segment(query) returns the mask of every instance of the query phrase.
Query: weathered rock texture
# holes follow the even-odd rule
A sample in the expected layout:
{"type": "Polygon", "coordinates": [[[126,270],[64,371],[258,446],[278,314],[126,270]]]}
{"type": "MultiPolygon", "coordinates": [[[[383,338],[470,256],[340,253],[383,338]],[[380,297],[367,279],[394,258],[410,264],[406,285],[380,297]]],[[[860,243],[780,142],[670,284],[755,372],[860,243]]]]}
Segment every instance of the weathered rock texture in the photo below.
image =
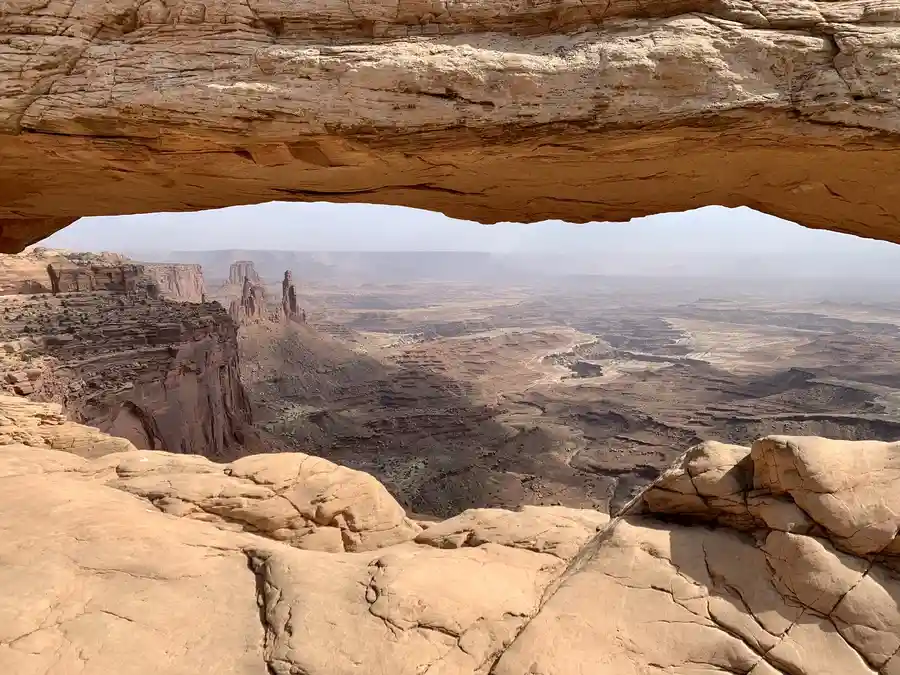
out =
{"type": "Polygon", "coordinates": [[[201,302],[206,294],[201,266],[192,264],[151,263],[133,261],[114,253],[86,253],[36,247],[16,255],[0,255],[0,295],[71,292],[107,291],[117,293],[140,292],[175,301],[201,302]]]}
{"type": "Polygon", "coordinates": [[[257,284],[261,283],[261,279],[254,266],[253,261],[236,261],[230,265],[228,283],[233,285],[244,286],[248,279],[251,284],[257,284]]]}
{"type": "Polygon", "coordinates": [[[324,200],[404,204],[480,221],[614,220],[711,204],[748,205],[804,224],[900,241],[899,154],[900,11],[893,2],[790,0],[562,0],[553,3],[326,1],[317,3],[159,0],[66,3],[5,0],[0,25],[0,131],[0,250],[13,252],[84,215],[199,209],[270,200],[324,200]]]}
{"type": "Polygon", "coordinates": [[[171,300],[197,303],[202,302],[205,296],[205,286],[201,266],[196,264],[150,263],[141,263],[145,275],[153,280],[161,297],[171,300]]]}
{"type": "Polygon", "coordinates": [[[0,670],[21,675],[70,672],[99,675],[128,666],[128,672],[356,675],[360,673],[470,675],[610,675],[664,673],[746,673],[754,675],[897,674],[900,649],[900,581],[896,546],[899,445],[792,437],[765,437],[749,449],[710,443],[691,450],[621,517],[563,508],[534,507],[515,512],[476,509],[424,529],[408,519],[373,478],[303,454],[265,455],[219,465],[197,457],[136,450],[100,455],[76,442],[67,453],[51,449],[41,434],[8,434],[10,425],[32,430],[48,425],[21,417],[49,415],[0,397],[0,510],[16,517],[0,519],[0,670]]]}
{"type": "Polygon", "coordinates": [[[282,282],[282,307],[281,314],[285,321],[294,321],[302,323],[306,322],[306,312],[302,308],[298,306],[296,288],[293,279],[291,270],[286,270],[282,282]]]}
{"type": "Polygon", "coordinates": [[[251,322],[258,322],[268,320],[270,316],[265,288],[262,284],[251,282],[249,276],[245,276],[242,284],[240,297],[230,301],[229,314],[235,323],[240,324],[251,322]]]}
{"type": "Polygon", "coordinates": [[[52,294],[63,293],[103,291],[122,294],[133,293],[137,291],[142,280],[143,268],[139,265],[130,264],[110,265],[93,265],[59,266],[49,263],[47,269],[52,294]]]}
{"type": "Polygon", "coordinates": [[[248,445],[253,448],[257,438],[250,428],[250,405],[240,381],[235,326],[218,303],[198,305],[157,300],[138,294],[130,296],[106,293],[58,294],[0,297],[0,387],[12,393],[61,403],[70,416],[130,440],[137,447],[201,454],[213,457],[230,457],[243,453],[248,445]]]}
{"type": "Polygon", "coordinates": [[[110,290],[116,292],[134,291],[138,286],[146,286],[150,279],[140,279],[143,272],[135,263],[118,254],[106,252],[102,253],[88,253],[35,247],[16,255],[0,255],[0,295],[45,293],[80,290],[110,290]]]}
{"type": "Polygon", "coordinates": [[[0,255],[0,295],[32,294],[39,293],[50,293],[52,289],[48,268],[51,265],[58,269],[65,267],[75,268],[75,264],[58,251],[40,248],[22,252],[16,255],[0,255]]]}

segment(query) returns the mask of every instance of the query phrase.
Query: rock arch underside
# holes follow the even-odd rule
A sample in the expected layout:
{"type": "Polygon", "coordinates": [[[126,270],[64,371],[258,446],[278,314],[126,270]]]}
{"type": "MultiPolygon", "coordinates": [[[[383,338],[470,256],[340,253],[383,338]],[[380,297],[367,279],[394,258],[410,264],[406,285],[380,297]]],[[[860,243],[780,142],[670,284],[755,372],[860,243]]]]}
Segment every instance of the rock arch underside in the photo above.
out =
{"type": "MultiPolygon", "coordinates": [[[[478,221],[615,220],[712,204],[746,205],[814,227],[900,242],[900,0],[814,2],[810,0],[405,0],[390,2],[355,0],[0,0],[0,252],[16,252],[82,216],[210,208],[272,200],[370,202],[420,207],[478,221]]],[[[0,672],[20,675],[233,673],[237,675],[713,675],[900,675],[900,444],[770,435],[745,447],[708,441],[692,448],[617,515],[555,506],[470,510],[438,523],[409,514],[374,477],[303,453],[250,454],[225,465],[197,455],[148,450],[67,419],[59,405],[2,395],[0,410],[0,672]]],[[[122,415],[113,431],[142,436],[140,416],[122,415]]],[[[169,342],[180,324],[156,323],[154,336],[169,342]]],[[[230,425],[247,403],[229,389],[230,425]]],[[[197,347],[184,360],[219,363],[197,347]]],[[[25,372],[10,381],[19,393],[32,386],[25,372]]]]}
{"type": "Polygon", "coordinates": [[[900,153],[895,152],[900,126],[900,4],[894,0],[861,1],[761,0],[241,0],[3,0],[0,4],[0,250],[12,253],[82,216],[210,208],[272,200],[321,200],[403,204],[484,222],[562,219],[572,221],[613,220],[715,204],[748,206],[811,226],[900,242],[900,153]]]}

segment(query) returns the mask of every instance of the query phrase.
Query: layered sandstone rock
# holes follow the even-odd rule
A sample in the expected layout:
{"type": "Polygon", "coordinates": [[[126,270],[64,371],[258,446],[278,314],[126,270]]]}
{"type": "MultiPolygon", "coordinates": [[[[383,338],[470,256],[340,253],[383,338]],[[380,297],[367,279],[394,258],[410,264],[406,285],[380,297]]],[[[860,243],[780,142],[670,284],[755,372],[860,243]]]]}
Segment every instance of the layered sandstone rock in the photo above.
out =
{"type": "Polygon", "coordinates": [[[218,304],[193,305],[156,300],[144,295],[126,295],[96,292],[52,295],[0,297],[0,387],[12,393],[61,403],[71,417],[128,439],[136,446],[219,457],[237,456],[256,441],[250,426],[250,405],[240,381],[235,326],[218,304]]]}
{"type": "Polygon", "coordinates": [[[289,322],[293,321],[301,323],[306,323],[306,311],[298,305],[297,294],[296,287],[293,280],[292,271],[286,270],[282,282],[282,301],[281,316],[285,321],[289,322]]]}
{"type": "Polygon", "coordinates": [[[0,295],[107,291],[117,293],[129,293],[140,292],[175,301],[202,302],[205,295],[204,281],[200,265],[137,262],[115,253],[89,253],[36,247],[16,255],[0,255],[0,295]]]}
{"type": "Polygon", "coordinates": [[[96,274],[91,268],[112,268],[125,263],[125,259],[115,254],[106,253],[98,254],[77,253],[63,250],[35,247],[16,255],[0,255],[0,295],[33,294],[54,292],[54,276],[58,290],[61,281],[70,290],[77,290],[80,285],[85,290],[96,289],[100,286],[108,284],[112,285],[121,280],[120,269],[110,280],[104,274],[102,279],[95,279],[96,274]]]}
{"type": "Polygon", "coordinates": [[[228,284],[240,286],[244,286],[247,281],[254,285],[261,283],[261,279],[256,270],[253,261],[236,261],[231,264],[229,270],[228,284]]]}
{"type": "MultiPolygon", "coordinates": [[[[127,666],[132,673],[221,671],[252,674],[354,675],[361,673],[472,675],[621,675],[625,673],[731,673],[799,675],[897,673],[900,644],[897,485],[898,444],[837,442],[818,438],[768,437],[747,448],[710,443],[692,449],[623,515],[612,520],[591,511],[534,507],[517,512],[477,509],[420,530],[372,478],[305,455],[264,455],[220,466],[202,458],[133,450],[87,459],[83,444],[67,452],[49,449],[40,435],[4,433],[9,425],[43,426],[21,420],[23,415],[55,417],[56,411],[19,411],[0,423],[0,511],[17,517],[0,519],[0,591],[0,671],[25,675],[74,671],[96,675],[127,666]]],[[[0,411],[21,405],[0,396],[0,411]]]]}
{"type": "Polygon", "coordinates": [[[492,671],[498,675],[649,672],[738,672],[758,675],[784,673],[890,674],[900,672],[900,615],[896,601],[900,593],[896,467],[900,457],[900,444],[775,436],[761,439],[748,448],[711,443],[693,448],[634,504],[628,515],[617,519],[582,552],[583,559],[565,575],[558,589],[492,671]],[[711,529],[702,525],[715,522],[724,527],[711,529]],[[601,597],[606,611],[596,611],[601,597]]]}
{"type": "Polygon", "coordinates": [[[337,1],[247,3],[236,0],[82,2],[74,12],[65,5],[8,0],[0,22],[0,153],[5,178],[0,198],[0,250],[14,251],[83,215],[198,209],[271,200],[346,201],[403,204],[481,221],[612,220],[714,204],[751,206],[808,225],[900,241],[899,206],[891,191],[898,181],[900,15],[891,2],[773,0],[566,0],[550,3],[337,1]]]}
{"type": "Polygon", "coordinates": [[[251,282],[250,277],[245,275],[241,289],[240,297],[230,301],[229,308],[229,315],[236,324],[252,323],[269,320],[270,315],[265,287],[261,284],[251,282]]]}
{"type": "Polygon", "coordinates": [[[133,293],[137,291],[144,280],[142,266],[133,264],[101,265],[95,265],[57,266],[51,263],[47,267],[47,272],[50,282],[51,292],[55,294],[60,293],[89,292],[102,291],[123,294],[133,293]]]}
{"type": "Polygon", "coordinates": [[[153,280],[160,297],[175,301],[199,303],[204,301],[206,292],[201,266],[197,264],[147,263],[142,262],[141,265],[146,276],[153,280]]]}

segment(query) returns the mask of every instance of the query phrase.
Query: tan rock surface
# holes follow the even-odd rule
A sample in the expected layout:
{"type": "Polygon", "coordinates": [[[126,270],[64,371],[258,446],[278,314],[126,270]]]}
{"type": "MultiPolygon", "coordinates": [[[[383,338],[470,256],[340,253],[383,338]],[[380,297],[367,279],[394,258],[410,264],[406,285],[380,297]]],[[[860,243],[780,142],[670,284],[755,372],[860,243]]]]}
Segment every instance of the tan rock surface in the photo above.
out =
{"type": "Polygon", "coordinates": [[[47,269],[48,264],[59,268],[65,267],[74,268],[75,264],[66,259],[59,251],[41,248],[37,248],[14,255],[0,255],[0,295],[42,293],[48,293],[52,291],[47,269]]]}
{"type": "Polygon", "coordinates": [[[104,455],[135,450],[135,446],[126,439],[106,434],[93,427],[78,424],[68,421],[59,404],[37,403],[18,397],[0,395],[0,446],[22,444],[36,448],[44,448],[63,451],[87,458],[99,457],[104,455]]]}
{"type": "Polygon", "coordinates": [[[140,452],[106,458],[118,475],[109,485],[146,498],[165,513],[211,522],[224,528],[253,532],[302,548],[334,552],[371,550],[411,540],[420,530],[380,483],[367,474],[342,467],[320,458],[294,453],[247,456],[228,465],[217,464],[196,456],[140,452]]]}
{"type": "Polygon", "coordinates": [[[5,179],[0,187],[0,251],[15,251],[84,215],[199,209],[270,200],[328,200],[404,204],[483,221],[614,220],[711,204],[748,205],[804,224],[900,241],[897,144],[900,16],[893,2],[732,0],[568,0],[550,3],[337,1],[315,3],[157,0],[36,4],[27,0],[5,0],[0,25],[0,152],[5,179]]]}
{"type": "Polygon", "coordinates": [[[418,533],[408,520],[401,531],[387,526],[400,508],[371,477],[304,455],[263,455],[220,466],[200,457],[145,451],[117,453],[90,460],[25,439],[0,445],[0,671],[26,675],[217,672],[322,675],[619,675],[745,673],[754,675],[893,674],[900,672],[900,580],[889,541],[878,556],[858,556],[847,550],[887,532],[885,513],[898,486],[890,477],[898,446],[784,437],[763,438],[748,449],[711,442],[693,448],[622,516],[607,522],[605,515],[562,508],[533,507],[517,512],[470,510],[418,533]],[[353,553],[301,550],[303,539],[278,541],[277,530],[257,526],[283,517],[264,507],[278,491],[307,519],[333,518],[319,530],[357,526],[360,544],[353,553]],[[776,528],[756,512],[781,514],[780,507],[760,510],[759,503],[789,504],[825,490],[835,497],[816,510],[808,512],[808,532],[776,528]],[[863,497],[854,469],[868,468],[871,504],[884,506],[869,517],[853,509],[863,497]],[[871,537],[843,537],[841,512],[871,537]],[[702,508],[652,493],[700,497],[702,508]],[[258,525],[231,529],[221,521],[249,517],[258,525]],[[178,499],[184,509],[165,508],[178,499]]]}
{"type": "Polygon", "coordinates": [[[446,549],[496,544],[551,554],[565,560],[571,560],[585,543],[604,525],[609,521],[609,516],[603,512],[559,507],[546,507],[524,506],[519,512],[500,509],[470,509],[457,516],[430,526],[416,537],[416,542],[446,549]]]}

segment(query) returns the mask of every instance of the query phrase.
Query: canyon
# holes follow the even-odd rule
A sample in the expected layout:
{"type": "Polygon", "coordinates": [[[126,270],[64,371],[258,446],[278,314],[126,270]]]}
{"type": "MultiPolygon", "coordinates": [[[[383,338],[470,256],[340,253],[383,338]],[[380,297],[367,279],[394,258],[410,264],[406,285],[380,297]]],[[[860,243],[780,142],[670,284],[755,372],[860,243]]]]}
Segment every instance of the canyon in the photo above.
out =
{"type": "MultiPolygon", "coordinates": [[[[242,380],[253,406],[255,425],[287,446],[374,475],[409,512],[445,518],[471,508],[554,506],[616,512],[693,444],[713,439],[743,445],[770,434],[823,436],[837,439],[891,441],[899,437],[900,374],[894,357],[900,350],[897,285],[852,280],[783,279],[775,269],[759,275],[755,266],[738,279],[733,271],[712,278],[543,275],[531,267],[515,268],[507,257],[480,264],[471,253],[409,253],[296,256],[298,302],[308,311],[306,325],[248,321],[237,330],[242,380]]],[[[278,268],[258,265],[273,308],[281,291],[278,268]]],[[[205,266],[220,253],[195,253],[205,266]]],[[[280,252],[278,266],[290,262],[280,252]]]]}
{"type": "Polygon", "coordinates": [[[194,210],[275,200],[395,203],[482,222],[612,221],[715,204],[750,207],[816,228],[899,242],[900,12],[893,2],[801,0],[583,0],[453,3],[118,0],[71,3],[5,0],[0,15],[0,254],[0,289],[0,672],[22,674],[447,675],[900,674],[900,428],[900,321],[896,291],[850,280],[830,297],[752,268],[719,280],[713,296],[673,281],[597,278],[460,278],[454,265],[417,260],[390,279],[360,275],[351,283],[313,283],[302,267],[280,264],[259,274],[246,256],[208,287],[197,260],[145,263],[120,256],[27,248],[83,216],[194,210]]]}
{"type": "Polygon", "coordinates": [[[74,13],[64,4],[8,0],[0,20],[0,165],[0,251],[13,253],[84,216],[194,210],[275,200],[355,202],[407,205],[476,221],[615,221],[715,204],[750,207],[811,226],[900,242],[900,207],[894,197],[900,174],[897,152],[900,21],[894,4],[814,0],[565,0],[549,3],[336,1],[300,4],[278,0],[262,5],[234,0],[81,2],[74,13]]]}
{"type": "Polygon", "coordinates": [[[240,381],[235,326],[222,307],[214,303],[197,303],[203,293],[202,273],[198,265],[143,264],[113,256],[91,256],[40,250],[16,256],[3,256],[0,266],[4,287],[30,292],[0,295],[0,377],[2,390],[30,398],[61,403],[72,420],[88,423],[132,442],[137,448],[165,449],[222,458],[241,456],[253,448],[261,449],[257,433],[252,427],[250,405],[240,381]]]}
{"type": "Polygon", "coordinates": [[[826,292],[818,281],[717,280],[715,297],[696,296],[709,282],[537,276],[504,269],[486,281],[479,268],[439,255],[333,257],[323,280],[288,270],[261,276],[249,261],[238,261],[207,281],[199,264],[137,261],[114,255],[39,250],[0,258],[4,295],[0,295],[0,512],[16,516],[0,518],[0,670],[25,675],[101,675],[124,665],[136,675],[222,670],[247,675],[417,675],[603,675],[704,672],[760,675],[895,674],[900,651],[897,474],[900,443],[882,441],[899,434],[900,378],[893,357],[900,345],[900,322],[891,291],[846,284],[826,292]],[[167,299],[201,289],[201,303],[167,299]],[[241,307],[235,321],[223,305],[241,307]]]}

